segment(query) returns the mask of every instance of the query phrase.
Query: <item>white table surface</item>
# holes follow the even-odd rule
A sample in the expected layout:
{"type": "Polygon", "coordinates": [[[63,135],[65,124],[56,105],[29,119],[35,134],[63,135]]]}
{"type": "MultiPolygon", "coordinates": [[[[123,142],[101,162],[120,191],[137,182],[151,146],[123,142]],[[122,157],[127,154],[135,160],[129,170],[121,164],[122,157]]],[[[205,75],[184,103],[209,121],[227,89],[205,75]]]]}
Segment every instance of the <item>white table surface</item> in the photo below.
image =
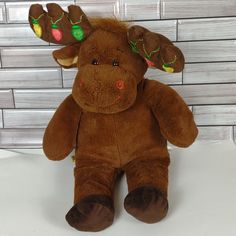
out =
{"type": "Polygon", "coordinates": [[[169,188],[169,200],[170,208],[167,217],[159,223],[150,225],[139,222],[126,213],[123,207],[123,200],[127,193],[125,177],[117,187],[116,208],[116,216],[113,225],[107,229],[95,234],[76,231],[68,225],[63,218],[72,205],[73,199],[73,164],[70,158],[59,162],[53,162],[48,160],[36,150],[34,154],[10,154],[0,149],[0,236],[41,236],[96,235],[128,236],[132,235],[163,236],[236,236],[236,146],[230,142],[205,144],[196,143],[187,149],[171,149],[170,183],[169,188]]]}

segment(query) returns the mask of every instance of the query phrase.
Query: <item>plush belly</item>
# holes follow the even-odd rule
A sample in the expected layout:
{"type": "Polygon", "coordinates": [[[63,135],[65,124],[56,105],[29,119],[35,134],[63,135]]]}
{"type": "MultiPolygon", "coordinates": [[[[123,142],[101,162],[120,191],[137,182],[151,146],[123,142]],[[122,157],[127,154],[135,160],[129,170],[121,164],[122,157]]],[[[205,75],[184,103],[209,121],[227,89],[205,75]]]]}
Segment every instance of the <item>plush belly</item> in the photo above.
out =
{"type": "Polygon", "coordinates": [[[78,147],[77,154],[77,158],[97,158],[111,162],[115,166],[119,166],[119,167],[136,158],[146,157],[164,156],[168,155],[166,147],[166,141],[162,136],[157,122],[149,109],[143,104],[138,104],[123,112],[112,114],[103,114],[84,112],[81,118],[78,136],[77,147],[78,147]]]}

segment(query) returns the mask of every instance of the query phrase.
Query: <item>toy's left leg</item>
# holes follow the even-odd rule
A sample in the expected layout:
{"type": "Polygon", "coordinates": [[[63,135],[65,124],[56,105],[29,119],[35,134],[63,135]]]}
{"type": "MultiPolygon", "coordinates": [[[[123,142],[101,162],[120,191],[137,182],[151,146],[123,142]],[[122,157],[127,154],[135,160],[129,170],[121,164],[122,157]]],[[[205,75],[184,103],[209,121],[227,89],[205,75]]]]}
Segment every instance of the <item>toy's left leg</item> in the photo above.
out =
{"type": "Polygon", "coordinates": [[[168,166],[170,161],[169,157],[152,159],[148,158],[137,159],[132,161],[125,166],[125,171],[127,179],[129,194],[126,196],[124,204],[126,211],[132,215],[137,219],[147,223],[154,223],[159,221],[166,216],[168,209],[167,193],[168,183],[168,166]]]}
{"type": "Polygon", "coordinates": [[[112,166],[107,162],[100,160],[93,159],[88,157],[76,160],[76,166],[74,170],[75,178],[74,201],[74,205],[67,214],[66,217],[67,222],[73,227],[81,231],[99,231],[104,229],[112,224],[114,216],[113,195],[114,188],[115,184],[118,174],[118,170],[112,166]]]}

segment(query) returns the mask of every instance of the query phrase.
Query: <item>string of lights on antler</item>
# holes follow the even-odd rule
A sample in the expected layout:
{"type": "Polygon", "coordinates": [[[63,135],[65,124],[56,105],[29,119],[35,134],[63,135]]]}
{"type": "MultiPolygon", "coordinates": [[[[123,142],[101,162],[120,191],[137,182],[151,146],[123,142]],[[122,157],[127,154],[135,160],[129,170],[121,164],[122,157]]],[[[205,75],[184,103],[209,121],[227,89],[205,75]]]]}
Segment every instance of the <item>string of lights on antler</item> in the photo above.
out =
{"type": "Polygon", "coordinates": [[[139,48],[138,50],[137,45],[138,41],[141,41],[139,40],[136,42],[134,42],[130,40],[129,43],[133,52],[135,53],[139,53],[139,48]]]}
{"type": "MultiPolygon", "coordinates": [[[[169,62],[165,62],[163,58],[159,54],[157,55],[158,59],[161,59],[162,65],[163,70],[164,70],[169,73],[173,73],[174,72],[174,68],[172,66],[176,61],[177,59],[176,54],[173,60],[169,62]]],[[[156,49],[148,53],[145,47],[145,46],[144,42],[142,45],[146,60],[149,66],[153,66],[154,64],[151,60],[151,56],[157,52],[161,51],[160,50],[160,46],[156,49]]],[[[139,48],[138,50],[137,43],[139,42],[143,42],[143,39],[138,39],[138,41],[134,42],[130,40],[129,43],[133,52],[135,53],[139,53],[139,48]]]]}
{"type": "MultiPolygon", "coordinates": [[[[81,15],[79,20],[75,22],[73,22],[67,15],[67,17],[70,22],[72,26],[71,29],[71,33],[74,38],[79,41],[83,40],[85,36],[85,35],[84,31],[82,27],[77,24],[80,24],[82,21],[83,15],[81,15]]],[[[57,20],[53,21],[52,17],[50,17],[51,29],[51,33],[54,39],[59,42],[62,38],[63,37],[63,33],[61,29],[59,28],[58,24],[63,18],[65,14],[64,15],[64,11],[62,14],[57,20]]],[[[34,16],[30,16],[33,25],[33,29],[37,37],[41,38],[42,37],[43,31],[42,27],[40,25],[39,20],[46,14],[44,13],[37,18],[32,17],[34,16]]]]}

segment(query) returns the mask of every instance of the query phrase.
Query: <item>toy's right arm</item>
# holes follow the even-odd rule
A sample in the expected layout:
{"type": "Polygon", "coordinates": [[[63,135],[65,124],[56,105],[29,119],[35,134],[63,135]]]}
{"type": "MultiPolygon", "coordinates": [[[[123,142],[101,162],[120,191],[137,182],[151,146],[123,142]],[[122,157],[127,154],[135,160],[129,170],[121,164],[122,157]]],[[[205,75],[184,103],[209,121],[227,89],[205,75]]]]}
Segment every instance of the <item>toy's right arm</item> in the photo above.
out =
{"type": "Polygon", "coordinates": [[[193,115],[184,101],[178,94],[175,90],[168,86],[153,80],[146,80],[145,83],[144,97],[147,103],[150,107],[152,111],[154,116],[157,120],[162,134],[168,141],[177,146],[182,147],[187,147],[193,143],[196,138],[198,134],[198,130],[194,121],[193,115]]]}
{"type": "Polygon", "coordinates": [[[81,109],[73,99],[72,95],[69,95],[61,104],[56,111],[49,123],[46,129],[43,140],[43,149],[46,156],[51,160],[61,160],[65,158],[72,151],[76,144],[76,140],[78,129],[81,113],[81,109]]]}

